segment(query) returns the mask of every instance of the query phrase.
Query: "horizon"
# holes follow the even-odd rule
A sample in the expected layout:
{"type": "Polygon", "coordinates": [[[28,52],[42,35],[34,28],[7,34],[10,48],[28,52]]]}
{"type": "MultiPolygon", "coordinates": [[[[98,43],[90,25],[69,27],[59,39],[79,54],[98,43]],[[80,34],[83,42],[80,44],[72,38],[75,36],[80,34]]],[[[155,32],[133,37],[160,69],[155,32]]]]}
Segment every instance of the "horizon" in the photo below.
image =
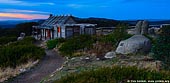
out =
{"type": "MultiPolygon", "coordinates": [[[[169,21],[170,19],[112,19],[112,18],[102,18],[102,17],[77,17],[77,18],[81,18],[81,19],[88,19],[88,18],[99,18],[99,19],[117,20],[117,21],[138,21],[138,20],[147,20],[147,21],[169,21]]],[[[32,21],[34,20],[37,21],[37,20],[45,20],[49,18],[39,18],[39,19],[0,19],[0,22],[3,22],[3,21],[32,21]]],[[[75,16],[76,17],[76,16],[75,16]]]]}
{"type": "Polygon", "coordinates": [[[0,0],[0,21],[11,20],[24,20],[43,19],[47,19],[49,16],[49,14],[58,15],[72,14],[74,16],[81,18],[87,18],[91,17],[100,18],[104,18],[116,20],[132,20],[147,19],[169,20],[170,18],[170,9],[169,11],[170,5],[169,6],[170,2],[169,0],[141,0],[143,1],[137,0],[112,0],[108,1],[100,0],[91,0],[81,1],[77,0],[55,1],[51,0],[47,1],[35,0],[0,0]]]}

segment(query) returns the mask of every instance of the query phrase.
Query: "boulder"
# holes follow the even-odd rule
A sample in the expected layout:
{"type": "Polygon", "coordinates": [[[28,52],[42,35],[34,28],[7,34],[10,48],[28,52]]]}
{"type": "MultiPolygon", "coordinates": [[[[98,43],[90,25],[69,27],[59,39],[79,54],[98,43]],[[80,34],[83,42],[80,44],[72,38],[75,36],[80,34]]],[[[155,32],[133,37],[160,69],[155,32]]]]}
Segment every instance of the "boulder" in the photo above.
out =
{"type": "Polygon", "coordinates": [[[25,33],[21,32],[23,33],[20,33],[20,37],[25,37],[25,33]]]}
{"type": "Polygon", "coordinates": [[[148,53],[150,51],[151,47],[151,41],[149,39],[142,35],[135,35],[130,38],[126,40],[121,41],[118,46],[116,50],[116,53],[121,54],[128,54],[140,52],[143,53],[148,53]]]}
{"type": "Polygon", "coordinates": [[[106,53],[104,57],[107,59],[115,58],[116,57],[116,53],[114,52],[110,52],[106,53]]]}
{"type": "Polygon", "coordinates": [[[149,25],[148,21],[143,21],[141,28],[141,34],[148,34],[148,31],[149,25]]]}
{"type": "Polygon", "coordinates": [[[135,30],[135,34],[141,34],[141,27],[143,22],[142,21],[138,21],[138,23],[136,25],[135,30]]]}
{"type": "Polygon", "coordinates": [[[25,36],[25,33],[20,33],[20,37],[17,38],[17,40],[23,40],[25,36]]]}
{"type": "Polygon", "coordinates": [[[155,35],[155,29],[153,28],[149,28],[148,30],[148,34],[153,35],[155,35]]]}
{"type": "Polygon", "coordinates": [[[137,35],[144,34],[148,34],[148,31],[149,25],[148,21],[138,21],[135,28],[135,32],[133,32],[137,35]]]}
{"type": "Polygon", "coordinates": [[[23,40],[23,37],[18,37],[17,40],[23,40]]]}

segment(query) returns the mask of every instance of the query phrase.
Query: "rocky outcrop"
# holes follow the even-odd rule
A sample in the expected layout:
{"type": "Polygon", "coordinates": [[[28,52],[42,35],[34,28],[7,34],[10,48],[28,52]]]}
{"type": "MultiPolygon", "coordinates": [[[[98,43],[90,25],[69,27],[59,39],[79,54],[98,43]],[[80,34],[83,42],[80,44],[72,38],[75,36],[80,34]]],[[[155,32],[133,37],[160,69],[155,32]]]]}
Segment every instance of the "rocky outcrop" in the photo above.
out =
{"type": "Polygon", "coordinates": [[[139,34],[137,35],[141,34],[141,31],[142,21],[140,21],[136,24],[135,31],[136,29],[136,33],[134,34],[139,34]]]}
{"type": "Polygon", "coordinates": [[[118,46],[116,50],[116,53],[123,54],[138,53],[136,52],[146,53],[150,51],[151,47],[151,43],[149,39],[142,35],[135,35],[130,38],[126,40],[121,41],[118,46]]]}
{"type": "Polygon", "coordinates": [[[148,34],[149,23],[147,21],[143,21],[141,28],[141,34],[148,34]]]}
{"type": "Polygon", "coordinates": [[[143,34],[148,34],[149,23],[146,21],[138,21],[138,23],[136,25],[135,29],[135,33],[136,35],[143,34]]]}

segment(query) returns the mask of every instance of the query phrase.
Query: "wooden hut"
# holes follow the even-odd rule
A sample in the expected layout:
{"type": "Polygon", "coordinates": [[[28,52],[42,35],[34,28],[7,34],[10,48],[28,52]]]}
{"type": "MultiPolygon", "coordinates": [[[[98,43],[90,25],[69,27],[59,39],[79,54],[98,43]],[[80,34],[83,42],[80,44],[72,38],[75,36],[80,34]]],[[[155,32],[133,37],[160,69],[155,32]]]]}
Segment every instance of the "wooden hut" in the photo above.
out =
{"type": "Polygon", "coordinates": [[[69,15],[65,15],[57,16],[50,15],[50,17],[44,22],[38,26],[33,26],[33,36],[37,39],[46,40],[58,38],[70,38],[70,37],[82,34],[87,34],[91,35],[96,34],[96,24],[89,24],[87,23],[83,24],[79,24],[75,21],[73,16],[69,15]]]}

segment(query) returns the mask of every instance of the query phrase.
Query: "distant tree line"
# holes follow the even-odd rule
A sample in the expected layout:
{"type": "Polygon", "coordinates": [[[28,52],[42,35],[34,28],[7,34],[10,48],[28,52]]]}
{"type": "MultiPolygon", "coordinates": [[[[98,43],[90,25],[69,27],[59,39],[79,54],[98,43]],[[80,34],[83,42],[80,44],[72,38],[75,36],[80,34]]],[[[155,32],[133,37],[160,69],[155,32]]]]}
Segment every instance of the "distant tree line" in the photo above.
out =
{"type": "Polygon", "coordinates": [[[119,21],[110,19],[100,18],[85,18],[87,19],[77,18],[75,17],[76,22],[81,23],[88,23],[97,24],[97,27],[111,27],[116,26],[121,22],[119,21]]]}
{"type": "Polygon", "coordinates": [[[4,28],[0,27],[0,37],[7,36],[16,36],[14,37],[19,36],[20,33],[22,32],[26,33],[26,36],[30,36],[32,33],[32,26],[34,25],[38,25],[38,23],[34,22],[29,22],[25,23],[18,24],[13,28],[4,28]]]}

